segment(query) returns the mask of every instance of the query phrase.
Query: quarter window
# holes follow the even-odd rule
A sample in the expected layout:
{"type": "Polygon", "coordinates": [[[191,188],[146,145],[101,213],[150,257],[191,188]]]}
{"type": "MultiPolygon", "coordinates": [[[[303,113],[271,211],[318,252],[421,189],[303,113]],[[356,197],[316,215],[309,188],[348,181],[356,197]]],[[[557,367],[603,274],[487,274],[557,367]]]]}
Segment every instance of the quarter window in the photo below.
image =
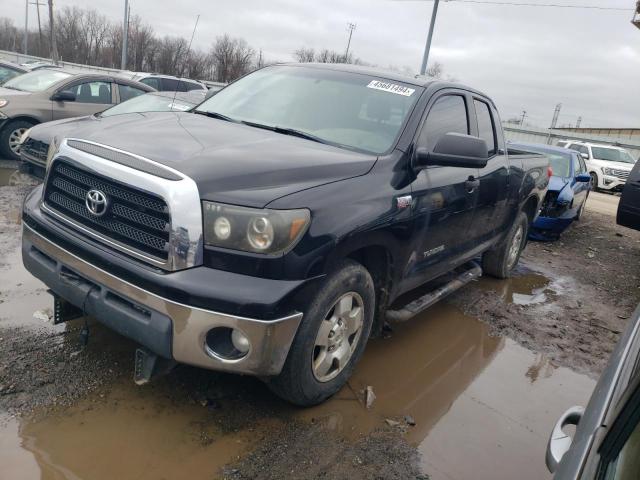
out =
{"type": "Polygon", "coordinates": [[[463,96],[457,95],[447,95],[436,100],[429,112],[419,138],[419,145],[433,149],[442,136],[448,133],[454,133],[469,134],[469,125],[465,100],[463,96]]]}
{"type": "Polygon", "coordinates": [[[120,97],[120,102],[123,102],[135,97],[147,93],[140,89],[127,85],[118,84],[118,89],[120,97]]]}
{"type": "Polygon", "coordinates": [[[112,104],[111,82],[95,81],[93,82],[87,82],[76,85],[67,89],[75,93],[76,95],[76,102],[83,103],[106,104],[112,104]]]}
{"type": "Polygon", "coordinates": [[[490,109],[488,104],[482,101],[474,100],[478,126],[479,136],[480,138],[485,140],[487,144],[489,156],[495,154],[496,150],[496,143],[495,128],[490,109]]]}

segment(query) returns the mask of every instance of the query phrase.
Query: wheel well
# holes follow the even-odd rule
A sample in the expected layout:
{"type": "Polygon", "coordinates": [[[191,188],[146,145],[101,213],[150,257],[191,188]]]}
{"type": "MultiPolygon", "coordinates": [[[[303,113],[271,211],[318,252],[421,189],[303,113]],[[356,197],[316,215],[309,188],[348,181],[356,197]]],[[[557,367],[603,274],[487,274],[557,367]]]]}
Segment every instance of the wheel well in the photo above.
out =
{"type": "Polygon", "coordinates": [[[5,123],[4,127],[5,127],[16,121],[26,121],[34,124],[35,125],[41,123],[36,119],[32,117],[22,115],[24,116],[20,116],[12,118],[6,123],[5,123]]]}
{"type": "Polygon", "coordinates": [[[538,207],[538,201],[537,197],[530,197],[525,203],[522,210],[527,216],[530,224],[532,223],[535,217],[536,211],[538,207]]]}
{"type": "Polygon", "coordinates": [[[347,258],[357,261],[365,267],[369,272],[373,280],[376,294],[376,309],[371,336],[380,336],[384,323],[384,315],[388,302],[390,290],[392,259],[390,252],[384,247],[380,246],[367,246],[354,251],[348,254],[347,258]]]}

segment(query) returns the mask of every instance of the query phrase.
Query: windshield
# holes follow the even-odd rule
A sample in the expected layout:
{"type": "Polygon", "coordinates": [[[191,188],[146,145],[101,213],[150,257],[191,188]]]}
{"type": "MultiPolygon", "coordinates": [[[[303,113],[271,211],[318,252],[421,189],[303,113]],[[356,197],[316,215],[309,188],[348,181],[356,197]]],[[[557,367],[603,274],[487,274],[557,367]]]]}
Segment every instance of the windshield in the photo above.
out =
{"type": "Polygon", "coordinates": [[[609,161],[620,162],[634,164],[635,161],[627,151],[610,148],[600,147],[592,147],[592,151],[594,159],[609,161]]]}
{"type": "Polygon", "coordinates": [[[200,105],[196,111],[214,113],[236,121],[243,121],[275,128],[282,132],[289,128],[312,136],[321,141],[339,146],[378,154],[388,151],[394,144],[408,115],[422,91],[421,87],[394,81],[381,80],[367,75],[306,67],[288,66],[276,66],[262,69],[247,76],[228,86],[200,105]]]}
{"type": "Polygon", "coordinates": [[[98,115],[102,117],[107,117],[120,114],[144,112],[188,111],[195,105],[180,99],[174,99],[170,97],[150,93],[144,95],[138,96],[131,99],[106,110],[98,115]]]}
{"type": "Polygon", "coordinates": [[[71,74],[59,70],[43,69],[23,74],[10,80],[3,84],[3,87],[16,89],[18,90],[30,92],[38,92],[43,91],[59,81],[71,76],[71,74]]]}

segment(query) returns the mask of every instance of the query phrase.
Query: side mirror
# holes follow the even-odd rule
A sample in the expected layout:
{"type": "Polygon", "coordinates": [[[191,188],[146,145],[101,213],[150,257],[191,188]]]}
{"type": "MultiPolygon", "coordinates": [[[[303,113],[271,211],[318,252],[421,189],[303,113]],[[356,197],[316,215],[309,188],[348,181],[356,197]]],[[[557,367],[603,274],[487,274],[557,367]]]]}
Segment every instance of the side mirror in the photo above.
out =
{"type": "Polygon", "coordinates": [[[67,90],[63,90],[54,94],[51,98],[52,100],[59,101],[75,101],[76,99],[76,95],[74,92],[67,90]]]}
{"type": "Polygon", "coordinates": [[[590,159],[589,158],[589,155],[586,153],[580,153],[581,157],[586,160],[590,159]]]}
{"type": "Polygon", "coordinates": [[[432,151],[425,148],[417,148],[414,160],[414,167],[417,169],[422,169],[430,165],[439,166],[450,166],[464,168],[481,168],[485,167],[488,161],[488,149],[486,141],[477,137],[456,133],[447,133],[441,137],[432,151]]]}
{"type": "Polygon", "coordinates": [[[590,174],[586,173],[581,173],[575,176],[576,183],[577,182],[588,183],[591,181],[591,177],[590,174]]]}

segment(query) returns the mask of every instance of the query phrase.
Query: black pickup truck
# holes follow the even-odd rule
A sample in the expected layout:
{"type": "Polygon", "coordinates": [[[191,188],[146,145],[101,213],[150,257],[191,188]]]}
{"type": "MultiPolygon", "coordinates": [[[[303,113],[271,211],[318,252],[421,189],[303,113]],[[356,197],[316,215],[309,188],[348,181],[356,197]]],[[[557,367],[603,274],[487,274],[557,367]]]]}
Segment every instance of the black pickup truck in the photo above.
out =
{"type": "Polygon", "coordinates": [[[45,182],[26,198],[23,214],[23,262],[28,269],[54,292],[56,323],[86,313],[142,345],[136,353],[136,378],[143,383],[167,361],[259,376],[280,396],[299,405],[315,405],[337,392],[350,376],[370,336],[380,334],[386,320],[404,320],[483,272],[501,278],[508,277],[526,243],[528,228],[537,215],[549,180],[548,158],[533,154],[508,155],[496,106],[486,95],[461,85],[343,65],[270,65],[235,82],[189,112],[141,113],[103,118],[53,139],[49,148],[45,182]],[[434,288],[405,306],[397,304],[401,295],[429,283],[434,288]]]}

